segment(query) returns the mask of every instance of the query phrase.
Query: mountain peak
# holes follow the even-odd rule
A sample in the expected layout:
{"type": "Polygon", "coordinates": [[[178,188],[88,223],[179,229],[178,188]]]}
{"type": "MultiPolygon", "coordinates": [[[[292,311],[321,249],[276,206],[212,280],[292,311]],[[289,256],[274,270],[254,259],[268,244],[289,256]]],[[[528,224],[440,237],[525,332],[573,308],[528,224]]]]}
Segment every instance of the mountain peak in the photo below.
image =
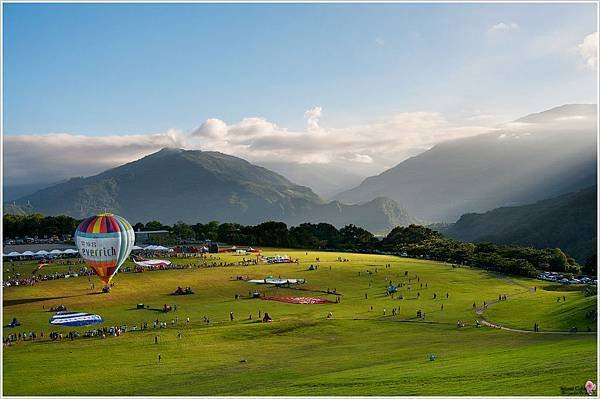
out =
{"type": "Polygon", "coordinates": [[[597,104],[565,104],[540,112],[530,114],[516,120],[515,122],[528,123],[548,123],[564,121],[586,120],[587,119],[595,121],[596,120],[597,104]]]}
{"type": "Polygon", "coordinates": [[[279,174],[236,157],[218,152],[180,149],[168,147],[140,159],[87,178],[72,179],[66,182],[43,189],[18,200],[16,205],[5,209],[56,215],[62,214],[80,218],[106,210],[122,215],[134,223],[158,220],[164,223],[174,223],[180,220],[190,223],[217,221],[255,224],[272,220],[295,224],[306,222],[327,222],[339,227],[350,223],[376,231],[387,231],[404,220],[407,216],[396,206],[378,201],[356,206],[324,202],[310,188],[294,184],[279,174]]]}

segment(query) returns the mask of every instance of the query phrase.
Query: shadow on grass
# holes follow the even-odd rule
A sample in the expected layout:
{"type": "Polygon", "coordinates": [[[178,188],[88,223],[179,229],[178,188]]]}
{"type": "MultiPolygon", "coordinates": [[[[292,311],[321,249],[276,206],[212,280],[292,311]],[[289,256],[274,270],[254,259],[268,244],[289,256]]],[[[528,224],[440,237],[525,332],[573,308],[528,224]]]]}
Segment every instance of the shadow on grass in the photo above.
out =
{"type": "Polygon", "coordinates": [[[128,308],[127,311],[145,311],[143,310],[157,312],[166,314],[171,312],[164,312],[163,308],[153,308],[149,307],[143,308],[139,308],[135,307],[137,308],[128,308]]]}
{"type": "Polygon", "coordinates": [[[33,303],[43,301],[53,300],[57,300],[75,297],[89,295],[93,295],[102,294],[102,292],[94,292],[92,293],[80,294],[76,295],[64,296],[51,297],[29,298],[18,299],[4,300],[3,303],[3,307],[8,307],[23,304],[33,303]]]}

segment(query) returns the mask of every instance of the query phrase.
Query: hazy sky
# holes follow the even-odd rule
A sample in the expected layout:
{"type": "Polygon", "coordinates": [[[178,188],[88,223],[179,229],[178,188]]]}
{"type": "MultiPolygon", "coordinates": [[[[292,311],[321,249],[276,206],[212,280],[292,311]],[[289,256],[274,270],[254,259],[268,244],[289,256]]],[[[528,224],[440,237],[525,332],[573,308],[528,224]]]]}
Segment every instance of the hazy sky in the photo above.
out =
{"type": "MultiPolygon", "coordinates": [[[[18,179],[26,182],[88,174],[148,153],[166,145],[219,150],[256,161],[265,159],[339,164],[367,174],[377,172],[446,139],[479,133],[496,124],[567,103],[596,103],[597,93],[597,25],[595,4],[279,4],[178,4],[164,5],[142,4],[4,4],[4,126],[5,158],[26,156],[10,148],[16,143],[29,145],[32,171],[20,171],[18,179]],[[63,149],[81,151],[104,150],[104,159],[64,160],[63,149]]],[[[5,164],[6,183],[18,178],[5,164]]]]}

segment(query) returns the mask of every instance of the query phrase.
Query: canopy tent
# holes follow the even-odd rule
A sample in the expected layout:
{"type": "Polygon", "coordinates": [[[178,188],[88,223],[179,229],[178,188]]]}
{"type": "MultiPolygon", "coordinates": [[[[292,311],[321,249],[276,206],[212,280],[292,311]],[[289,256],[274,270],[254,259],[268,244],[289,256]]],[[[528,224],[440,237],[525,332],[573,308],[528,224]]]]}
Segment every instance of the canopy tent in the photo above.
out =
{"type": "Polygon", "coordinates": [[[26,251],[24,252],[20,255],[25,256],[33,256],[36,254],[31,251],[26,251]]]}
{"type": "Polygon", "coordinates": [[[134,250],[140,250],[145,249],[139,246],[134,245],[132,248],[132,252],[134,250]]]}
{"type": "Polygon", "coordinates": [[[64,250],[63,253],[67,254],[71,254],[78,253],[78,251],[73,249],[69,249],[71,248],[64,250]]]}
{"type": "Polygon", "coordinates": [[[154,245],[150,245],[143,248],[145,250],[163,251],[171,251],[171,249],[163,246],[154,245]]]}
{"type": "Polygon", "coordinates": [[[40,251],[35,252],[35,255],[46,255],[51,254],[47,251],[43,250],[38,250],[40,251]]]}
{"type": "Polygon", "coordinates": [[[62,251],[58,249],[55,249],[49,252],[51,253],[49,254],[54,255],[63,254],[63,251],[62,251]]]}
{"type": "Polygon", "coordinates": [[[17,257],[22,255],[18,252],[14,251],[9,253],[4,255],[4,256],[11,257],[17,257]]]}

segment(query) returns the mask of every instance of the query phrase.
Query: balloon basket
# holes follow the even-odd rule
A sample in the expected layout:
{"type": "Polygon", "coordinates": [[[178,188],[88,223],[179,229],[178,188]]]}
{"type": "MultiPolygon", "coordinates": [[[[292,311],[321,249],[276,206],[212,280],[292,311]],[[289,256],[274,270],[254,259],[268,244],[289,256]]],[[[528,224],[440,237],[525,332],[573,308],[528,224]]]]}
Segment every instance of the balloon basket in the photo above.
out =
{"type": "Polygon", "coordinates": [[[102,293],[109,293],[110,291],[110,287],[106,286],[105,285],[102,289],[102,293]]]}

